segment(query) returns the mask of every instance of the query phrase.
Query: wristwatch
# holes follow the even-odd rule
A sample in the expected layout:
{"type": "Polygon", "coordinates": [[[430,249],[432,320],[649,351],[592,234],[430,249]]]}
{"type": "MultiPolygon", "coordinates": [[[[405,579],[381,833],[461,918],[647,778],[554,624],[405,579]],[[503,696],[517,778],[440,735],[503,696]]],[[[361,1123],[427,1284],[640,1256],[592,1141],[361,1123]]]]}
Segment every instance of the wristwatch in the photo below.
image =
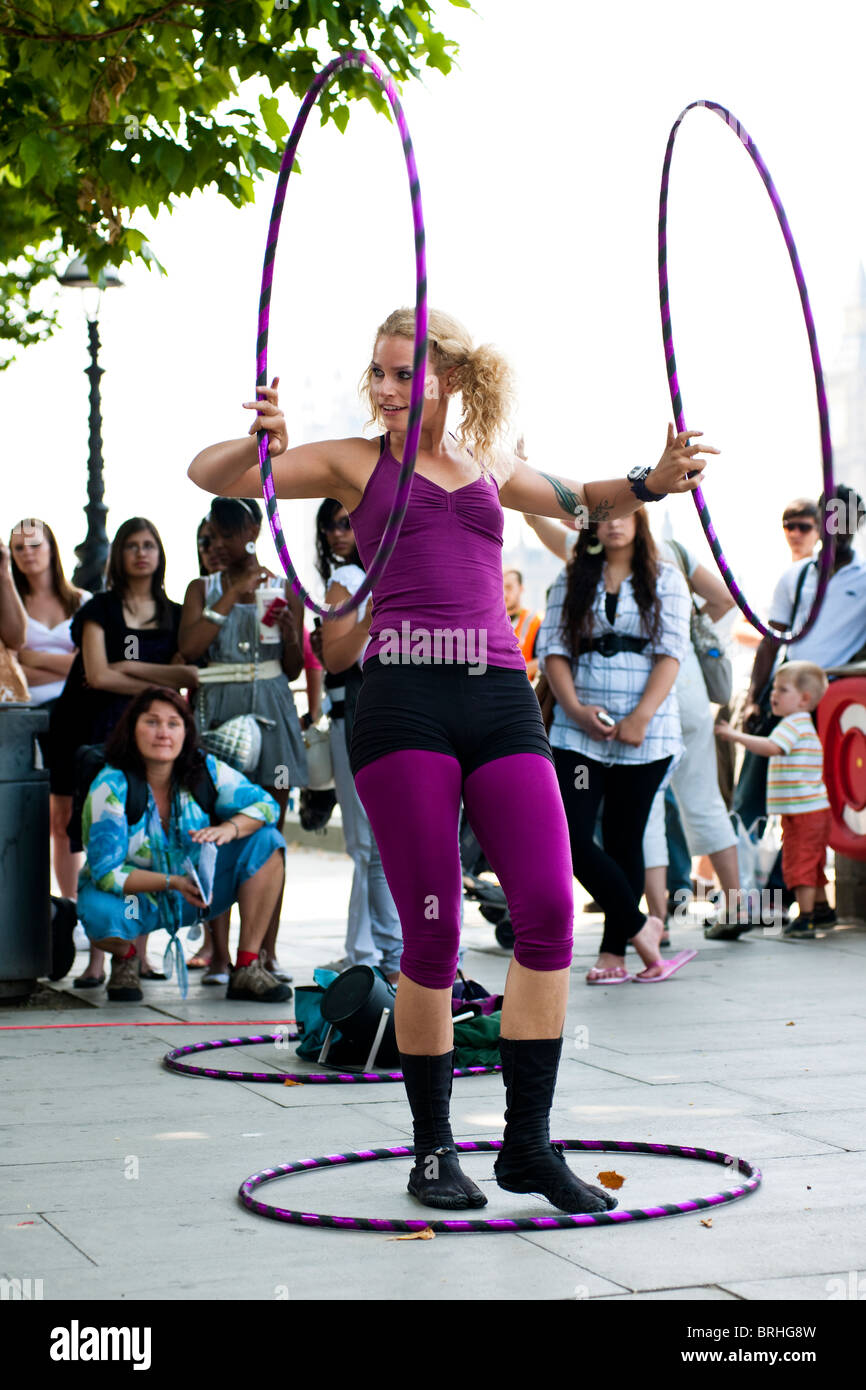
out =
{"type": "Polygon", "coordinates": [[[650,491],[646,484],[646,479],[655,470],[647,466],[637,465],[628,472],[626,476],[635,495],[642,502],[647,503],[662,500],[667,494],[650,491]]]}

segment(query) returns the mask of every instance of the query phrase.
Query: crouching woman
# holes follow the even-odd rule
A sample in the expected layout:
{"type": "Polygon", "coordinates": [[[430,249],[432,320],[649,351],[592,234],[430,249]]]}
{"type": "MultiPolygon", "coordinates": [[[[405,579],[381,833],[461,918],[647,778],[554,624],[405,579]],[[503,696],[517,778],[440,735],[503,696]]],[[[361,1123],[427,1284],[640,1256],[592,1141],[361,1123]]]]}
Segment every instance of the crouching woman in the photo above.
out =
{"type": "Polygon", "coordinates": [[[199,748],[195,722],[186,702],[173,690],[151,686],[131,701],[106,746],[106,765],[92,781],[82,816],[86,861],[79,880],[78,915],[92,943],[113,956],[107,992],[110,1000],[125,1002],[142,1000],[134,942],[137,935],[163,928],[171,934],[183,989],[186,975],[177,935],[178,929],[223,912],[237,902],[240,916],[240,937],[237,962],[228,984],[227,999],[274,1003],[292,997],[290,987],[275,980],[259,961],[259,950],[284,882],[284,839],[275,827],[280,810],[272,797],[233,768],[199,748]],[[197,869],[204,842],[218,846],[212,898],[206,906],[186,862],[197,869]]]}

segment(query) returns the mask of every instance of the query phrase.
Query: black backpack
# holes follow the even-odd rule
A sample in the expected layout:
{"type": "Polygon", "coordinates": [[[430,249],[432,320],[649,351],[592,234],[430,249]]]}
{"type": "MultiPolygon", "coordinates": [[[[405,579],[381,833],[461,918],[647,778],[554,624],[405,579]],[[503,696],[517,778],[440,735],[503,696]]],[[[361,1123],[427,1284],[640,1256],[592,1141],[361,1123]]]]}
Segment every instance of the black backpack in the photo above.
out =
{"type": "MultiPolygon", "coordinates": [[[[71,851],[82,852],[82,816],[85,802],[92,783],[106,765],[105,744],[80,746],[75,755],[75,784],[72,813],[67,829],[71,851]]],[[[187,788],[208,816],[212,824],[216,823],[215,810],[218,793],[204,760],[187,788]]],[[[128,771],[124,773],[127,782],[126,818],[129,825],[134,825],[140,820],[147,806],[147,782],[135,771],[128,771]]]]}

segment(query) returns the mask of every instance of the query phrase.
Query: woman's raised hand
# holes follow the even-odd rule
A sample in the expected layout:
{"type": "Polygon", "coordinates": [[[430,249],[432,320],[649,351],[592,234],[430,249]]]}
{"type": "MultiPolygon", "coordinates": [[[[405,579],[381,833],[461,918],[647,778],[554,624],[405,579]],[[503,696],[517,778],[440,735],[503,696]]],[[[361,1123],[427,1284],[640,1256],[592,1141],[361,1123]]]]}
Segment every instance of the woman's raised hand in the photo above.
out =
{"type": "Polygon", "coordinates": [[[257,411],[257,418],[251,425],[248,432],[251,436],[263,430],[267,431],[269,437],[268,452],[271,457],[275,457],[285,452],[288,447],[288,436],[285,418],[279,408],[277,387],[280,379],[275,377],[270,387],[264,386],[255,387],[259,400],[243,403],[244,409],[257,411]]]}
{"type": "Polygon", "coordinates": [[[645,483],[651,492],[662,494],[695,491],[702,483],[706,460],[698,457],[701,452],[720,454],[719,450],[709,445],[690,445],[687,440],[702,435],[701,431],[693,429],[676,433],[673,425],[668,423],[666,446],[657,466],[651,472],[645,483]]]}

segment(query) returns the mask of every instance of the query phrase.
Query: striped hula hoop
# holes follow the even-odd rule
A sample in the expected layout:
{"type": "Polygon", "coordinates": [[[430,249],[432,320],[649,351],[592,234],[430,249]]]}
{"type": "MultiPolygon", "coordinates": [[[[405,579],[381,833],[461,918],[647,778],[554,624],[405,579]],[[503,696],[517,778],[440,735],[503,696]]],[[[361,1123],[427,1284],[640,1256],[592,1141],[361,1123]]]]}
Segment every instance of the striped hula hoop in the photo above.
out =
{"type": "MultiPolygon", "coordinates": [[[[321,1214],[275,1207],[257,1200],[255,1192],[266,1183],[282,1177],[380,1159],[414,1157],[414,1148],[405,1146],[354,1151],[296,1161],[260,1171],[242,1182],[238,1194],[241,1203],[255,1213],[290,1224],[358,1231],[410,1233],[429,1229],[438,1234],[521,1232],[623,1224],[710,1209],[739,1199],[756,1190],[761,1182],[760,1169],[746,1161],[717,1151],[672,1145],[629,1142],[572,1140],[555,1142],[566,1151],[624,1152],[695,1159],[722,1165],[743,1178],[736,1186],[678,1203],[597,1213],[522,1218],[429,1220],[379,1219],[321,1214]]],[[[457,1143],[455,1147],[460,1153],[497,1152],[502,1146],[502,1140],[457,1143]]]]}
{"type": "MultiPolygon", "coordinates": [[[[784,209],[767,167],[750,135],[730,111],[717,103],[700,100],[689,104],[679,115],[670,132],[664,160],[659,204],[658,253],[659,290],[663,338],[670,394],[678,432],[686,430],[675,356],[669,298],[667,260],[667,209],[670,169],[675,139],[680,125],[689,111],[702,106],[719,116],[736,135],[754,163],[767,190],[785,241],[799,292],[809,344],[815,382],[820,426],[824,489],[825,499],[834,496],[835,487],[828,407],[814,321],[799,257],[784,209]]],[[[823,543],[819,563],[818,585],[811,609],[799,629],[782,632],[764,625],[747,601],[721,548],[702,489],[698,487],[693,495],[700,520],[721,575],[732,596],[746,618],[760,633],[777,644],[795,643],[812,628],[823,604],[834,561],[835,541],[829,530],[829,511],[825,508],[822,518],[823,543]]]]}
{"type": "MultiPolygon", "coordinates": [[[[252,1072],[219,1070],[192,1065],[178,1060],[182,1057],[207,1051],[237,1046],[273,1043],[282,1046],[299,1040],[301,1035],[295,1032],[247,1036],[199,1042],[172,1049],[164,1056],[163,1063],[166,1069],[183,1074],[221,1080],[262,1082],[273,1084],[349,1084],[401,1082],[404,1078],[401,1071],[368,1072],[356,1071],[318,1073],[306,1072],[252,1072]]],[[[491,1066],[475,1066],[454,1069],[453,1076],[458,1078],[500,1072],[501,1065],[491,1066]]]]}
{"type": "Polygon", "coordinates": [[[414,228],[416,278],[415,329],[410,403],[405,446],[393,504],[379,547],[359,588],[347,601],[333,609],[319,605],[301,582],[288,551],[279,514],[268,447],[270,438],[266,430],[259,431],[258,452],[264,502],[270,527],[283,569],[293,588],[311,611],[323,618],[341,618],[361,606],[380,577],[394,549],[407,508],[420,438],[427,349],[427,289],[425,236],[419,180],[409,130],[393,80],[370,55],[360,50],[350,50],[329,63],[311,84],[293,126],[281,162],[266,243],[258,319],[256,390],[268,385],[267,351],[271,295],[278,238],[286,190],[300,138],[311,110],[321,92],[341,69],[349,67],[368,70],[388,99],[400,133],[409,180],[414,228]]]}

